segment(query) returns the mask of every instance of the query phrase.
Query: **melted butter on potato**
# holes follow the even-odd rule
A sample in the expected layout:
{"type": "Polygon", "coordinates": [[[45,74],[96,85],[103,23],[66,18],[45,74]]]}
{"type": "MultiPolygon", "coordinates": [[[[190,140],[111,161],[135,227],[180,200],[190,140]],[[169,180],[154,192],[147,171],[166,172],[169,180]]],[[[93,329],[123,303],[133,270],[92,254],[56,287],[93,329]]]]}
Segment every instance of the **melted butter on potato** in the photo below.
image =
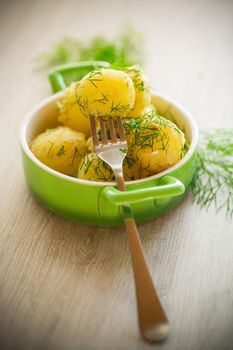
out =
{"type": "Polygon", "coordinates": [[[126,117],[133,108],[135,103],[135,91],[132,79],[124,72],[122,71],[111,69],[99,69],[101,70],[96,70],[88,74],[83,78],[80,81],[77,85],[76,92],[77,98],[77,102],[81,111],[88,116],[91,115],[97,117],[118,117],[116,116],[126,117]]]}
{"type": "Polygon", "coordinates": [[[77,172],[79,165],[80,160],[83,155],[87,153],[86,140],[84,134],[73,130],[67,127],[60,126],[54,129],[49,129],[44,132],[40,134],[32,141],[31,146],[31,150],[34,155],[43,163],[53,169],[67,175],[74,176],[77,172]]]}
{"type": "Polygon", "coordinates": [[[67,88],[65,92],[64,97],[62,97],[58,103],[59,111],[60,109],[60,114],[58,118],[58,120],[62,125],[67,126],[75,130],[83,133],[87,136],[91,135],[90,134],[90,124],[89,119],[80,109],[78,104],[77,103],[77,98],[76,93],[77,83],[71,83],[71,85],[67,88]]]}

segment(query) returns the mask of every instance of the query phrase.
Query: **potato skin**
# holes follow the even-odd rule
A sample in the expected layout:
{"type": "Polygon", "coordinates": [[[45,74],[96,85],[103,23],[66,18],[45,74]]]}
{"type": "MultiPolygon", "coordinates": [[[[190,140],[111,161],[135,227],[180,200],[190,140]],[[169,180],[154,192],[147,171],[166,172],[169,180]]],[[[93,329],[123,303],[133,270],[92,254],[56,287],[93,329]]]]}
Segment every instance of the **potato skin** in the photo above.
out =
{"type": "Polygon", "coordinates": [[[149,82],[148,78],[147,78],[143,72],[139,67],[140,66],[133,66],[123,70],[129,75],[129,76],[132,80],[134,85],[135,93],[135,103],[133,108],[129,113],[126,118],[141,118],[145,115],[146,109],[150,106],[151,100],[151,94],[149,82]]]}
{"type": "Polygon", "coordinates": [[[87,150],[85,136],[84,134],[73,130],[67,127],[60,126],[54,129],[48,129],[44,132],[38,135],[32,142],[30,147],[33,154],[43,163],[53,169],[57,171],[67,175],[74,176],[77,172],[79,165],[80,160],[83,155],[87,153],[87,150]]]}
{"type": "Polygon", "coordinates": [[[77,98],[76,93],[77,83],[71,83],[71,85],[66,89],[64,97],[58,102],[58,106],[60,111],[60,116],[59,114],[58,120],[62,125],[67,126],[73,129],[74,130],[84,133],[86,137],[90,136],[90,125],[89,118],[81,111],[79,106],[77,103],[77,98]]]}
{"type": "Polygon", "coordinates": [[[78,82],[76,91],[78,104],[83,113],[89,116],[90,115],[97,117],[101,116],[106,118],[111,117],[118,117],[116,116],[126,117],[129,112],[133,109],[135,101],[135,92],[132,80],[125,72],[112,69],[99,69],[101,70],[96,70],[88,74],[78,82]]]}

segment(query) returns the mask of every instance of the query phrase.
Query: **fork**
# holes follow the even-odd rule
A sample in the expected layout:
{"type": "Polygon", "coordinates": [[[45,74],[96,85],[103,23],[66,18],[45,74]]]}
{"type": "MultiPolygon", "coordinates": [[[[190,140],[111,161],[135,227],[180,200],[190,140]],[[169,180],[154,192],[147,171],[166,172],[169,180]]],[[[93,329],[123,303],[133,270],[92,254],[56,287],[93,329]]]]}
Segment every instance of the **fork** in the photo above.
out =
{"type": "MultiPolygon", "coordinates": [[[[164,340],[169,335],[170,327],[168,319],[159,300],[145,257],[132,210],[129,204],[125,203],[122,207],[122,212],[128,237],[131,254],[131,259],[133,268],[135,284],[137,303],[139,325],[142,336],[148,341],[152,342],[164,340]]],[[[128,149],[128,147],[121,117],[117,117],[115,124],[111,117],[107,121],[99,116],[100,134],[99,136],[96,126],[96,121],[94,116],[90,116],[90,122],[92,138],[95,151],[98,157],[108,164],[112,168],[118,188],[121,192],[126,190],[123,173],[122,165],[128,149]],[[106,129],[106,124],[108,124],[108,133],[106,129]]]]}

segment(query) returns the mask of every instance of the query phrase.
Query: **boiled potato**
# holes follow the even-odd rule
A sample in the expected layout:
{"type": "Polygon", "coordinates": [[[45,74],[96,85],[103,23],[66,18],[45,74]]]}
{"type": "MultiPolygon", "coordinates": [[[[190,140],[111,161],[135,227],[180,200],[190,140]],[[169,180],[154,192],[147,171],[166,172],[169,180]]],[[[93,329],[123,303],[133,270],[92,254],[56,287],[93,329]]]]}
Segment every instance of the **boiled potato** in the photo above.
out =
{"type": "Polygon", "coordinates": [[[123,70],[129,75],[129,76],[132,80],[134,85],[135,91],[135,102],[134,107],[129,113],[126,117],[137,118],[142,118],[151,102],[151,94],[150,89],[149,82],[147,78],[144,74],[142,70],[137,66],[133,66],[123,70]]]}
{"type": "Polygon", "coordinates": [[[89,137],[86,142],[86,146],[87,146],[89,152],[94,152],[94,148],[93,144],[92,137],[89,137]]]}
{"type": "Polygon", "coordinates": [[[82,112],[87,115],[91,115],[97,117],[118,117],[116,116],[126,117],[129,112],[133,109],[135,102],[135,92],[132,79],[124,72],[118,70],[108,69],[99,69],[101,70],[96,70],[88,74],[83,78],[80,81],[77,85],[76,93],[77,97],[77,102],[82,112]]]}
{"type": "Polygon", "coordinates": [[[145,173],[141,163],[139,159],[136,157],[134,153],[129,150],[127,155],[123,163],[123,170],[124,178],[126,181],[130,181],[137,180],[143,177],[147,177],[147,173],[145,173]]]}
{"type": "Polygon", "coordinates": [[[77,83],[73,83],[66,89],[64,97],[62,97],[58,103],[59,111],[60,109],[60,114],[58,118],[59,121],[62,125],[67,126],[75,130],[83,133],[87,136],[91,135],[90,134],[90,127],[89,118],[81,111],[79,106],[77,103],[77,98],[76,93],[77,83]]]}
{"type": "Polygon", "coordinates": [[[148,174],[153,175],[165,170],[174,165],[184,156],[186,141],[183,132],[173,123],[159,115],[154,110],[142,119],[129,122],[128,132],[131,138],[131,149],[141,163],[142,167],[148,174]]]}
{"type": "Polygon", "coordinates": [[[87,154],[82,158],[77,172],[76,175],[77,178],[93,181],[112,181],[114,180],[114,176],[112,171],[110,167],[93,152],[88,154],[87,154]]]}
{"type": "Polygon", "coordinates": [[[34,155],[43,163],[53,169],[67,175],[74,176],[77,172],[79,165],[80,160],[83,155],[87,153],[87,150],[85,136],[84,134],[73,130],[67,127],[60,126],[54,129],[49,129],[44,132],[40,134],[32,141],[31,146],[31,150],[34,155]]]}
{"type": "MultiPolygon", "coordinates": [[[[112,169],[101,159],[97,156],[95,152],[90,152],[92,153],[87,154],[81,159],[78,171],[77,172],[76,177],[82,179],[93,181],[108,182],[114,181],[115,178],[112,169]]],[[[141,177],[141,163],[134,157],[126,156],[126,157],[123,163],[123,168],[124,178],[126,181],[130,181],[138,179],[141,177]]]]}

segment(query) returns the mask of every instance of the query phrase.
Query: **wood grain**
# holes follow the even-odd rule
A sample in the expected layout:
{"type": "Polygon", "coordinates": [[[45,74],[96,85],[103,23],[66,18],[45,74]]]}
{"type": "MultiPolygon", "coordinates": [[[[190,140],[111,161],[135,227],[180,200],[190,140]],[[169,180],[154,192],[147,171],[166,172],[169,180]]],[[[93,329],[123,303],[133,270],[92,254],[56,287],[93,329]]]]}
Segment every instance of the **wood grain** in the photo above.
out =
{"type": "MultiPolygon", "coordinates": [[[[113,229],[88,226],[66,221],[52,214],[38,204],[27,189],[22,171],[18,137],[18,128],[24,114],[38,101],[51,92],[44,73],[36,74],[33,70],[33,58],[63,36],[72,34],[81,38],[88,38],[96,34],[115,35],[124,21],[129,21],[146,34],[148,55],[147,71],[153,87],[184,104],[194,116],[201,129],[212,127],[232,127],[233,106],[232,101],[233,75],[232,65],[233,1],[170,1],[127,1],[119,0],[115,2],[73,1],[34,1],[20,0],[0,2],[1,77],[1,116],[0,121],[1,141],[1,165],[0,169],[1,183],[0,203],[1,225],[0,248],[0,348],[21,350],[126,349],[152,349],[140,337],[138,333],[133,280],[126,235],[123,228],[113,229]]],[[[194,204],[190,194],[176,209],[159,219],[139,225],[139,230],[150,268],[160,296],[172,325],[172,334],[167,342],[156,347],[166,350],[230,350],[233,346],[233,222],[221,212],[217,216],[213,207],[207,212],[194,204]]]]}

